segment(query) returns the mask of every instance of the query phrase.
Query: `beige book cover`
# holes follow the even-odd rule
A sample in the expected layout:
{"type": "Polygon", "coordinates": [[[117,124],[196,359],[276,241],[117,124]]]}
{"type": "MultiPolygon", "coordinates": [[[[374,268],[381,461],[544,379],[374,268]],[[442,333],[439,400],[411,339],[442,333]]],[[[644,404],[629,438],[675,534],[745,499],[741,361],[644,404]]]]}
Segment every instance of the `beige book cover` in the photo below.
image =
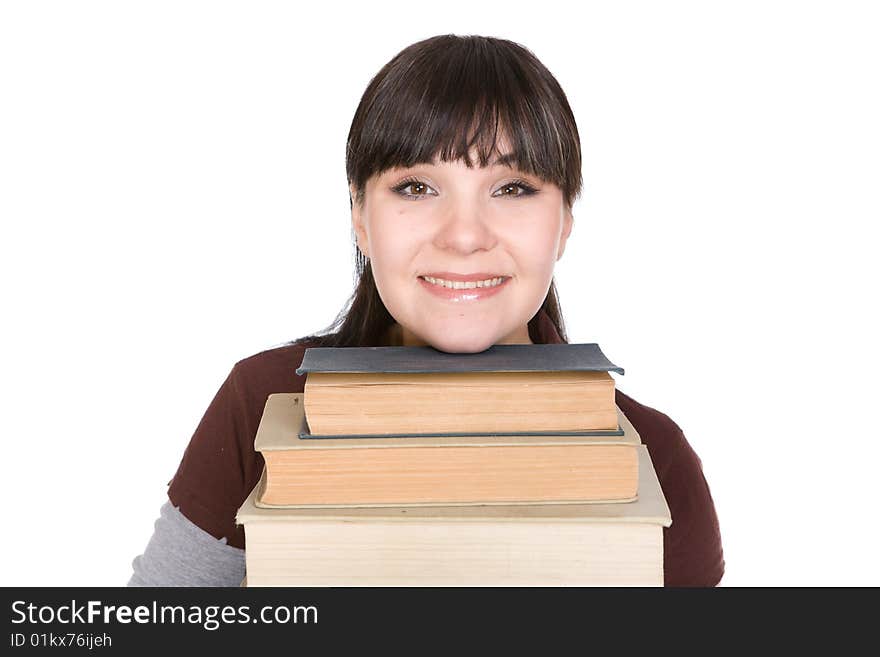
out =
{"type": "Polygon", "coordinates": [[[245,527],[247,586],[501,586],[608,585],[663,586],[663,527],[671,526],[672,518],[645,445],[639,445],[639,498],[632,503],[397,507],[264,509],[255,505],[257,486],[239,509],[235,521],[245,527]]]}
{"type": "Polygon", "coordinates": [[[622,436],[546,435],[457,436],[300,439],[299,435],[305,426],[302,393],[269,394],[255,440],[255,449],[263,453],[270,473],[265,472],[255,502],[261,508],[285,508],[335,506],[396,506],[490,504],[629,503],[637,498],[638,462],[635,446],[642,444],[639,435],[624,414],[615,407],[622,436]],[[369,463],[356,450],[386,450],[369,454],[369,463]],[[350,450],[328,458],[327,452],[309,450],[350,450]],[[267,478],[274,477],[272,489],[266,490],[267,478]],[[320,470],[322,475],[317,479],[310,474],[320,470]],[[518,447],[530,447],[530,451],[519,451],[518,447]],[[438,449],[434,454],[420,450],[438,449]]]}

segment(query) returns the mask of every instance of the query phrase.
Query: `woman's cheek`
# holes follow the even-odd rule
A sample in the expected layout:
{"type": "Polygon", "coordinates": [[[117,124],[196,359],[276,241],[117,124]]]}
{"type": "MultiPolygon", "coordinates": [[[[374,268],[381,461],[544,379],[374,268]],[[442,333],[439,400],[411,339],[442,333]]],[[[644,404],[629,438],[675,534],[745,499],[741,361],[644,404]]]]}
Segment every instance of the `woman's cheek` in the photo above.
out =
{"type": "Polygon", "coordinates": [[[548,270],[552,271],[558,244],[558,240],[551,230],[539,230],[529,231],[515,235],[510,238],[511,250],[515,255],[517,265],[523,272],[533,275],[544,275],[548,270]]]}

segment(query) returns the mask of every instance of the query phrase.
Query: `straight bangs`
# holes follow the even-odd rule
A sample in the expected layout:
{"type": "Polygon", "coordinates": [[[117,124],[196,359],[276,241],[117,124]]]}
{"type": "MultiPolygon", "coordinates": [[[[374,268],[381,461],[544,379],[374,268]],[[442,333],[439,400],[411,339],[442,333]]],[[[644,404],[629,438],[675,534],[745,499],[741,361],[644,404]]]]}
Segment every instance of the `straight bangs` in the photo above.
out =
{"type": "Polygon", "coordinates": [[[513,42],[487,37],[443,35],[414,44],[398,54],[372,79],[354,116],[347,144],[347,176],[357,191],[357,201],[362,205],[367,179],[390,169],[425,164],[463,160],[468,168],[503,163],[558,186],[570,208],[581,189],[580,142],[573,116],[560,85],[529,50],[513,42]],[[470,159],[473,150],[477,161],[470,159]]]}

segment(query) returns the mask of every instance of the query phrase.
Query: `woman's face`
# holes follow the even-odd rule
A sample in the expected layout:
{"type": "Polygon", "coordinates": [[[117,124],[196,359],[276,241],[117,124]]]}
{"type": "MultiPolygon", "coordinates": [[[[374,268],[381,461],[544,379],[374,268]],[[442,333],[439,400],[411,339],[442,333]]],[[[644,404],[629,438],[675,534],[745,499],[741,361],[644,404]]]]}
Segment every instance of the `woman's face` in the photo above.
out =
{"type": "Polygon", "coordinates": [[[559,187],[492,161],[488,167],[468,169],[463,161],[436,163],[389,170],[368,180],[363,208],[354,204],[352,221],[361,252],[369,258],[379,294],[398,326],[403,345],[429,345],[449,353],[478,353],[495,344],[530,344],[527,323],[539,310],[549,289],[556,261],[561,257],[573,223],[559,187]],[[504,277],[501,286],[452,289],[425,281],[424,276],[448,280],[466,278],[486,279],[504,277]]]}

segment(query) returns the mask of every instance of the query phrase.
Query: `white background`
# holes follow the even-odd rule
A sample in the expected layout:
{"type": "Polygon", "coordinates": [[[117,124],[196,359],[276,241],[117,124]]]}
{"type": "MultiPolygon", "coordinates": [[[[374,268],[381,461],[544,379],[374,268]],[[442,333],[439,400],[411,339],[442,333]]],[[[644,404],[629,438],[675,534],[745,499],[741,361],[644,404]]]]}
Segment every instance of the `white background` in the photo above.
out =
{"type": "Polygon", "coordinates": [[[571,342],[595,342],[628,373],[617,379],[621,390],[675,419],[701,458],[720,520],[727,570],[721,585],[880,585],[878,558],[877,302],[880,154],[880,24],[875,3],[865,2],[475,2],[349,4],[188,2],[6,2],[0,8],[0,217],[2,221],[2,524],[0,585],[124,585],[149,538],[169,481],[201,416],[234,361],[326,327],[341,309],[353,286],[353,253],[344,163],[345,141],[354,110],[370,78],[401,48],[441,32],[510,38],[533,50],[567,92],[581,132],[585,186],[570,242],[555,274],[571,342]]]}

